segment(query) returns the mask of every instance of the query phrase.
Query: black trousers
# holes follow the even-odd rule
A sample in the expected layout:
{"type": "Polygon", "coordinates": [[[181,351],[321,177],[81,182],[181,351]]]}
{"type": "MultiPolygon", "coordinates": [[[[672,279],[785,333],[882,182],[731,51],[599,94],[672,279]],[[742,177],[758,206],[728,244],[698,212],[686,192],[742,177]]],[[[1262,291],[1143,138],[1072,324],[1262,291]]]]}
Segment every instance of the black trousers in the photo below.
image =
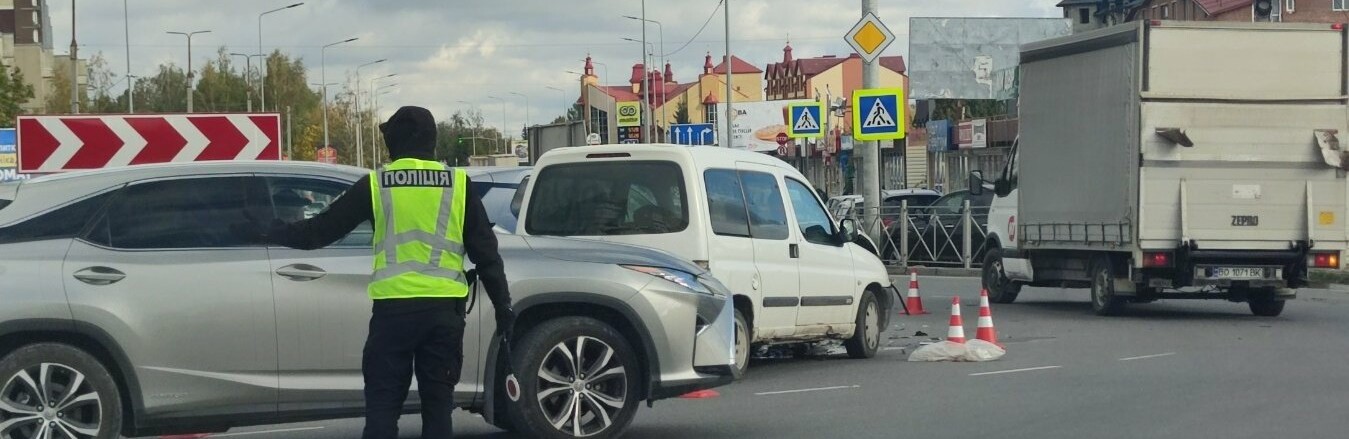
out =
{"type": "Polygon", "coordinates": [[[363,372],[365,385],[366,423],[362,439],[397,439],[398,424],[414,373],[417,379],[421,406],[423,439],[448,439],[452,437],[453,391],[460,378],[465,322],[464,301],[457,299],[385,299],[376,301],[369,324],[369,333],[363,352],[363,372]]]}

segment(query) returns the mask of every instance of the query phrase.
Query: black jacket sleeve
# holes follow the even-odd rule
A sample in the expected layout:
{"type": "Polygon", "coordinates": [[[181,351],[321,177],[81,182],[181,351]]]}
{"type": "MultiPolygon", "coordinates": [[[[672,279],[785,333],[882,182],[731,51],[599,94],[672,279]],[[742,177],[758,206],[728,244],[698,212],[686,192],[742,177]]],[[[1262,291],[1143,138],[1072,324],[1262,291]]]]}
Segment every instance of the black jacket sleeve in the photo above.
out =
{"type": "Polygon", "coordinates": [[[498,242],[493,227],[479,194],[475,194],[471,183],[466,190],[467,196],[463,239],[468,258],[475,264],[479,280],[483,283],[486,292],[497,309],[512,305],[504,268],[504,263],[498,249],[498,242]]]}
{"type": "Polygon", "coordinates": [[[373,213],[372,209],[369,177],[365,176],[358,180],[322,212],[309,219],[287,224],[279,221],[274,222],[267,232],[266,237],[270,243],[303,250],[311,250],[325,247],[343,238],[363,222],[372,221],[373,213]]]}

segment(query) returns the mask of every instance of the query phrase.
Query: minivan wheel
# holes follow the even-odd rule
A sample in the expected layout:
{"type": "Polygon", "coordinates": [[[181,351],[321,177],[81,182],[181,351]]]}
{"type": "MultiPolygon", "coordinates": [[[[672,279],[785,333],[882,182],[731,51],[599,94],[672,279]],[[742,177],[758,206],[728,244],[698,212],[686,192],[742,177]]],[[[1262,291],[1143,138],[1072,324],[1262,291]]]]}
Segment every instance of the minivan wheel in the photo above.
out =
{"type": "Polygon", "coordinates": [[[878,304],[872,292],[868,290],[863,293],[859,304],[854,336],[843,342],[849,357],[860,359],[874,357],[879,348],[880,338],[880,313],[878,304]]]}
{"type": "Polygon", "coordinates": [[[744,376],[748,368],[751,350],[751,343],[750,326],[741,311],[737,309],[734,312],[735,336],[735,366],[739,372],[739,376],[744,376]]]}
{"type": "Polygon", "coordinates": [[[41,343],[23,347],[0,359],[0,438],[11,439],[112,439],[120,437],[122,410],[119,390],[110,373],[96,358],[73,346],[53,343],[41,343]]]}
{"type": "Polygon", "coordinates": [[[530,329],[514,352],[518,358],[521,393],[520,400],[511,411],[514,426],[521,426],[535,437],[548,438],[615,438],[633,419],[642,395],[640,366],[633,349],[619,333],[607,324],[588,317],[567,317],[548,321],[530,329]]]}

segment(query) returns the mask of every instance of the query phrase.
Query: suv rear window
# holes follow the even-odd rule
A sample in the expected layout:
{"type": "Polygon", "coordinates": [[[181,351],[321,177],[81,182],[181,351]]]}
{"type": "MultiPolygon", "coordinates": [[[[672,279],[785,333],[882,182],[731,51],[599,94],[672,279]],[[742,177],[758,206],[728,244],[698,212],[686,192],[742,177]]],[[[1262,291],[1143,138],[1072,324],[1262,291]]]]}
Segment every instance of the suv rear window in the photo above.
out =
{"type": "Polygon", "coordinates": [[[676,163],[665,161],[639,161],[633,162],[579,163],[545,167],[536,177],[525,226],[528,233],[536,235],[575,236],[593,236],[673,233],[685,230],[689,222],[686,189],[681,169],[676,163]]]}
{"type": "MultiPolygon", "coordinates": [[[[106,192],[68,204],[11,226],[0,228],[0,243],[8,243],[70,238],[79,235],[90,218],[98,212],[109,198],[112,192],[106,192]]],[[[0,200],[0,206],[9,204],[10,200],[0,200]]]]}

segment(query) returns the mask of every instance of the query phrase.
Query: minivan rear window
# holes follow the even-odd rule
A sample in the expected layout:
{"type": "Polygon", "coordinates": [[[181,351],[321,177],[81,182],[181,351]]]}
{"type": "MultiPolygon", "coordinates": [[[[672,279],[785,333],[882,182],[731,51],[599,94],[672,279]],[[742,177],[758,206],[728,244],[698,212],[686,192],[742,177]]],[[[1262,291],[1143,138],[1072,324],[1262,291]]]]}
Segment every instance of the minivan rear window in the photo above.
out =
{"type": "Polygon", "coordinates": [[[689,222],[686,188],[680,165],[666,161],[625,161],[617,162],[564,164],[547,167],[541,170],[530,187],[532,191],[525,228],[529,234],[560,236],[595,236],[674,233],[685,230],[689,222]]]}

